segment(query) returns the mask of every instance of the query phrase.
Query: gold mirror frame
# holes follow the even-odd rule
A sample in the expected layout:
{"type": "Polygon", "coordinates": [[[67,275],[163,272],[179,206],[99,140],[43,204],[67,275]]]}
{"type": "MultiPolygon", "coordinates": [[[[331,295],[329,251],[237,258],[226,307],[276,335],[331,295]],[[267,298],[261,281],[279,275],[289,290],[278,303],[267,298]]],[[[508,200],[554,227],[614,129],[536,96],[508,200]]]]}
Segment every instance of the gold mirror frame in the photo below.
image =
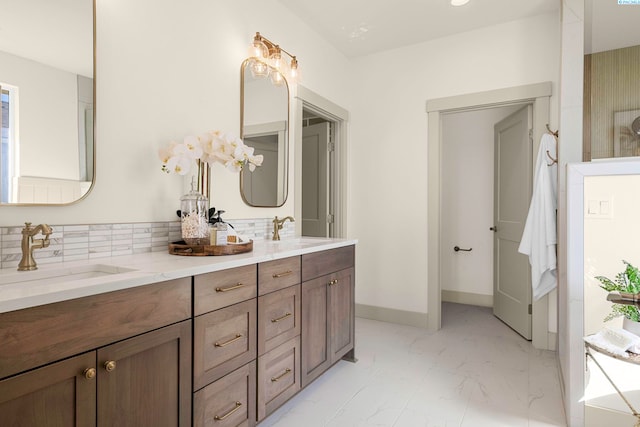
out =
{"type": "MultiPolygon", "coordinates": [[[[260,78],[251,77],[250,64],[256,59],[246,59],[241,66],[240,73],[241,79],[240,98],[240,135],[246,145],[253,147],[256,153],[266,155],[262,166],[251,173],[247,168],[240,173],[240,191],[242,199],[247,205],[254,207],[281,207],[286,202],[288,195],[289,124],[290,108],[288,83],[285,78],[283,86],[274,86],[268,76],[260,78]],[[263,81],[267,90],[275,88],[284,90],[283,97],[286,103],[286,113],[259,123],[247,123],[247,101],[249,94],[247,88],[247,73],[254,83],[263,81]],[[260,183],[276,180],[275,184],[269,186],[275,193],[275,201],[271,203],[256,201],[248,188],[254,176],[258,177],[260,183]],[[269,150],[270,154],[261,150],[259,146],[260,143],[269,144],[276,144],[276,150],[269,150]],[[263,141],[256,141],[259,137],[263,141]]],[[[273,103],[274,99],[266,99],[262,98],[259,103],[266,104],[273,103]]],[[[272,199],[273,192],[266,197],[272,199]]],[[[267,66],[273,72],[273,67],[267,66]]]]}
{"type": "MultiPolygon", "coordinates": [[[[96,171],[96,112],[97,108],[96,89],[96,0],[87,0],[91,5],[92,32],[91,30],[92,42],[92,96],[91,127],[91,134],[92,141],[90,150],[91,154],[86,157],[87,160],[86,167],[91,169],[90,183],[85,192],[81,192],[77,199],[68,202],[60,203],[32,202],[10,202],[4,203],[0,202],[0,207],[18,206],[22,207],[27,206],[68,206],[77,203],[87,197],[95,185],[96,171]]],[[[41,178],[47,179],[46,176],[41,178]]],[[[50,178],[54,180],[57,178],[50,178]]],[[[88,180],[83,182],[90,182],[88,180]]]]}

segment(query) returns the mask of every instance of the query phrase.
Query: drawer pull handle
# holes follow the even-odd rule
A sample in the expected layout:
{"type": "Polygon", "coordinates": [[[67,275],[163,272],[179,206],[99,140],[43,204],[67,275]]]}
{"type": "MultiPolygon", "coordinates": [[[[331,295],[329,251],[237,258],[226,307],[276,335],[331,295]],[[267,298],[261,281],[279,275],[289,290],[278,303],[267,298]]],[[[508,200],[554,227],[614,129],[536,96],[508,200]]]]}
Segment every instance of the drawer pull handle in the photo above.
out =
{"type": "Polygon", "coordinates": [[[219,421],[220,421],[224,420],[230,416],[238,410],[239,410],[242,405],[242,403],[238,401],[235,402],[235,407],[225,414],[221,416],[218,415],[214,416],[214,420],[219,421]]]}
{"type": "Polygon", "coordinates": [[[291,312],[287,312],[286,314],[278,318],[272,319],[271,321],[272,323],[276,323],[281,321],[291,316],[292,314],[291,312]]]}
{"type": "Polygon", "coordinates": [[[293,271],[289,270],[286,271],[281,273],[275,273],[271,276],[274,278],[279,278],[287,276],[293,273],[293,271]]]}
{"type": "Polygon", "coordinates": [[[333,286],[337,284],[338,284],[338,279],[335,279],[331,280],[328,284],[329,286],[333,286]]]}
{"type": "Polygon", "coordinates": [[[286,368],[286,369],[283,373],[276,377],[272,377],[271,380],[272,382],[276,382],[292,372],[293,371],[289,368],[286,368]]]}
{"type": "Polygon", "coordinates": [[[246,285],[242,283],[238,283],[235,285],[223,288],[222,287],[218,287],[214,290],[216,290],[216,292],[226,292],[241,288],[245,286],[246,285]]]}
{"type": "Polygon", "coordinates": [[[235,342],[239,340],[243,337],[243,334],[235,334],[237,335],[233,338],[227,341],[222,343],[218,342],[215,342],[214,345],[216,347],[224,347],[235,342]]]}
{"type": "Polygon", "coordinates": [[[95,378],[96,376],[96,369],[94,368],[86,368],[83,373],[86,379],[90,380],[95,378]]]}
{"type": "Polygon", "coordinates": [[[116,361],[108,361],[104,363],[104,367],[107,372],[111,372],[115,370],[116,368],[116,361]]]}

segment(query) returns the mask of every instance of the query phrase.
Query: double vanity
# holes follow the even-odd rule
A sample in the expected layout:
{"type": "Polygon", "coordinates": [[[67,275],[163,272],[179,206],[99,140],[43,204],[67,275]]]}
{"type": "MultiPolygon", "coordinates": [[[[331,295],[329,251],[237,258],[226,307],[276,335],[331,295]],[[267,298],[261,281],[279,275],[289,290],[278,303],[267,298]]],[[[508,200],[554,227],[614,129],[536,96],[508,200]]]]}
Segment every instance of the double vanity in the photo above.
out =
{"type": "Polygon", "coordinates": [[[302,238],[272,242],[256,242],[252,253],[217,257],[186,257],[157,253],[44,266],[33,272],[0,271],[0,418],[6,426],[43,426],[254,426],[342,358],[354,361],[354,290],[355,240],[302,238]]]}

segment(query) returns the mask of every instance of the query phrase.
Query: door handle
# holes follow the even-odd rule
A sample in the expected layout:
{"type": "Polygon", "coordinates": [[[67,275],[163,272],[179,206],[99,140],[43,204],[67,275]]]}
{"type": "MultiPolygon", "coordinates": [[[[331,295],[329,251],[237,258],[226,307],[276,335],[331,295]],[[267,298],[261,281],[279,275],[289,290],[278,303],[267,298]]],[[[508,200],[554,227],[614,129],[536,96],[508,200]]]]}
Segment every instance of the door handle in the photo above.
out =
{"type": "Polygon", "coordinates": [[[456,252],[463,251],[468,252],[472,251],[472,248],[466,249],[461,248],[458,246],[454,246],[454,251],[456,252]]]}
{"type": "Polygon", "coordinates": [[[496,226],[493,226],[489,228],[491,231],[495,232],[499,231],[498,230],[496,226]]]}

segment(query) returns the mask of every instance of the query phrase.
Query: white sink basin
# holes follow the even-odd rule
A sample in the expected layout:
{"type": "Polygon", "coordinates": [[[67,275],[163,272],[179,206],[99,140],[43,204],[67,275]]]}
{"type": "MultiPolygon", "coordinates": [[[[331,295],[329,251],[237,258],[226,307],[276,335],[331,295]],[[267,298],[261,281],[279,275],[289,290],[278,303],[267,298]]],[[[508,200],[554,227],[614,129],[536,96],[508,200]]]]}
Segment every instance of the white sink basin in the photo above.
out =
{"type": "Polygon", "coordinates": [[[113,275],[136,271],[135,269],[127,268],[104,264],[89,264],[70,267],[65,267],[50,265],[41,265],[38,270],[30,271],[16,271],[5,274],[0,274],[0,286],[12,284],[29,285],[41,283],[46,284],[60,283],[111,275],[113,275]]]}

